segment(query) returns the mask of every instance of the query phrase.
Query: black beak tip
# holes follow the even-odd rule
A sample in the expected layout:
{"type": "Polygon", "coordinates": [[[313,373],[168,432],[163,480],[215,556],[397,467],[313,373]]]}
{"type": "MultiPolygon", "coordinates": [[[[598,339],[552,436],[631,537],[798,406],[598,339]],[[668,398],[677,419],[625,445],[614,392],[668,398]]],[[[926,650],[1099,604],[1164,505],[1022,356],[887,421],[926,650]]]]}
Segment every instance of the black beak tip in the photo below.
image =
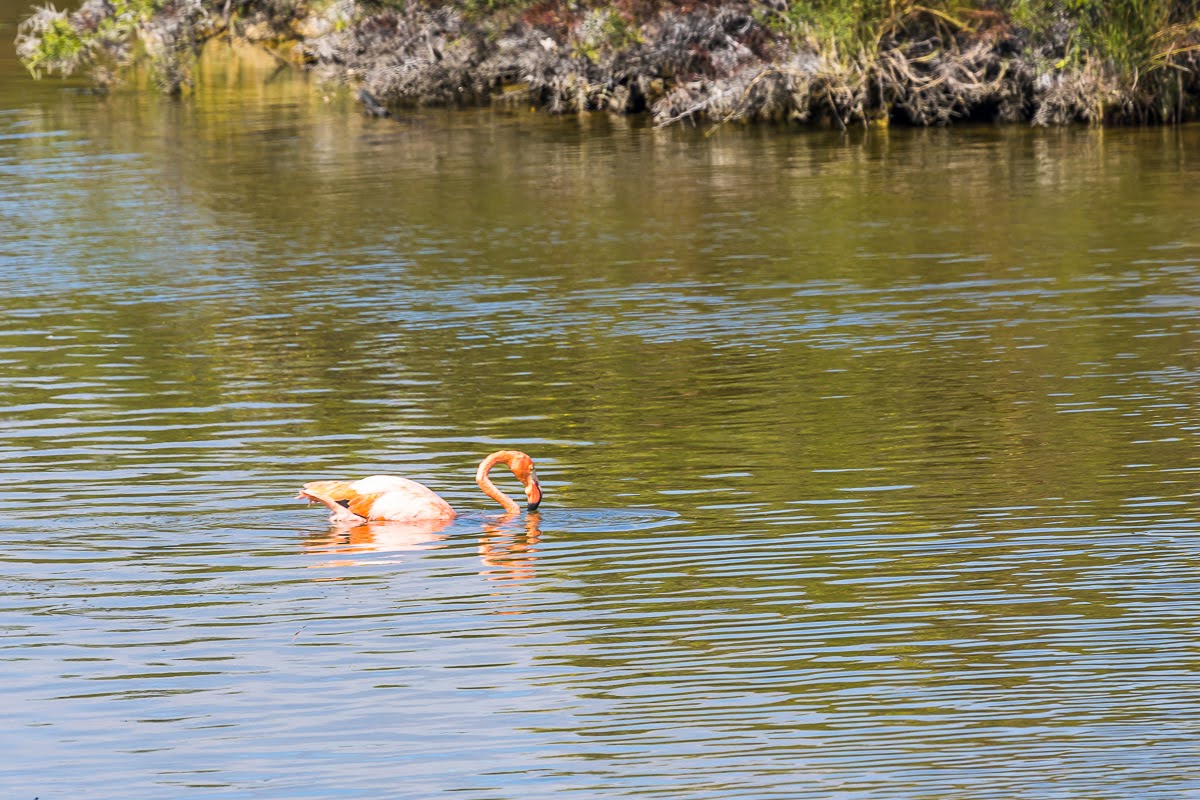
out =
{"type": "Polygon", "coordinates": [[[533,512],[537,510],[540,505],[540,500],[536,502],[532,502],[528,503],[527,508],[527,512],[533,512]]]}

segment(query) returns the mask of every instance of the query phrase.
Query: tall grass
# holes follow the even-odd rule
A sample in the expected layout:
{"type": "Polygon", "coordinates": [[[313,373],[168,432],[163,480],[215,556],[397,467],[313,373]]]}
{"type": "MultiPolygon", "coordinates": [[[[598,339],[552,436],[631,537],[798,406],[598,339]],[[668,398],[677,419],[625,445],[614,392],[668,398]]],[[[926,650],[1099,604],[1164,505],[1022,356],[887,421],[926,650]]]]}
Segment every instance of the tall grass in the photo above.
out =
{"type": "Polygon", "coordinates": [[[1046,37],[1053,25],[1066,23],[1075,33],[1068,56],[1073,60],[1089,57],[1103,59],[1119,72],[1128,73],[1144,71],[1162,63],[1182,37],[1195,33],[1200,22],[1200,3],[1195,0],[1009,0],[1004,4],[1015,24],[1046,37]]]}
{"type": "Polygon", "coordinates": [[[984,0],[801,0],[790,4],[782,15],[782,27],[798,38],[813,38],[823,44],[832,44],[841,54],[873,56],[885,36],[903,31],[922,18],[927,25],[936,25],[939,20],[951,29],[969,30],[981,20],[1003,14],[1012,26],[1026,32],[1031,46],[1063,49],[1062,66],[1078,66],[1088,60],[1102,61],[1120,75],[1140,75],[1168,65],[1175,56],[1200,43],[1200,0],[984,0]]]}

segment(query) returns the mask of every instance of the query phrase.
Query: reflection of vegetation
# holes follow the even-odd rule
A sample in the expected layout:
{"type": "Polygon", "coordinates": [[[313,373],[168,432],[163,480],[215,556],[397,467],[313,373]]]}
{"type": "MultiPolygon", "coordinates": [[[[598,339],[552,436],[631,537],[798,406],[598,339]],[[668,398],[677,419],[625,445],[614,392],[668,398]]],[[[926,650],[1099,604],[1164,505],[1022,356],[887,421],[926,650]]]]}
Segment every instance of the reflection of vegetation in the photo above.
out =
{"type": "Polygon", "coordinates": [[[1072,121],[1165,121],[1197,118],[1200,109],[1200,4],[1194,0],[999,0],[866,0],[807,0],[753,5],[741,1],[691,4],[660,0],[629,0],[564,3],[559,0],[466,0],[456,3],[367,0],[303,4],[296,0],[145,0],[138,9],[90,0],[75,15],[44,8],[22,26],[20,52],[34,74],[92,68],[104,82],[112,78],[111,66],[129,63],[136,36],[164,88],[175,92],[190,80],[189,60],[205,39],[227,32],[256,40],[301,39],[303,57],[334,75],[362,84],[364,101],[379,109],[409,103],[475,104],[498,98],[563,110],[651,111],[661,123],[691,119],[791,119],[835,125],[892,119],[926,125],[964,118],[1052,123],[1072,121]]]}
{"type": "MultiPolygon", "coordinates": [[[[3,416],[9,517],[24,503],[87,515],[100,502],[137,504],[155,527],[148,538],[128,519],[61,540],[68,559],[124,552],[223,594],[231,582],[285,598],[322,596],[289,587],[312,513],[289,501],[297,477],[398,470],[445,488],[466,483],[490,439],[535,449],[550,490],[538,539],[514,529],[460,537],[432,563],[354,572],[380,603],[363,624],[395,642],[408,624],[439,629],[456,648],[461,627],[516,643],[522,656],[496,675],[523,678],[522,694],[568,691],[586,698],[569,714],[533,714],[521,724],[569,727],[590,754],[643,748],[637,736],[702,735],[779,755],[779,774],[790,775],[827,730],[838,758],[868,729],[884,731],[907,764],[945,763],[945,749],[920,747],[945,732],[972,766],[993,733],[1031,724],[1058,757],[1062,732],[1113,720],[1142,725],[1157,690],[1194,667],[1195,503],[1167,508],[1178,523],[1144,536],[1150,508],[1122,507],[1122,498],[1194,493],[1197,376],[1195,255],[1187,172],[1195,131],[901,132],[867,137],[727,131],[696,148],[688,131],[653,133],[601,118],[485,123],[424,113],[409,127],[306,113],[304,89],[281,79],[230,101],[212,75],[187,126],[170,117],[190,107],[125,97],[24,111],[22,132],[87,131],[87,142],[32,134],[5,143],[12,161],[46,174],[22,204],[42,245],[17,244],[5,281],[3,416]],[[650,531],[572,532],[560,512],[641,505],[677,509],[684,524],[650,531]],[[1064,415],[1063,403],[1090,401],[1114,411],[1064,415]],[[83,154],[94,170],[59,169],[66,150],[83,154]],[[88,150],[130,153],[119,162],[87,158],[88,150]],[[911,485],[897,491],[847,492],[872,485],[911,485]],[[471,617],[486,607],[528,616],[471,617]],[[611,137],[576,130],[611,125],[611,137]]],[[[40,577],[108,567],[48,559],[40,577]]]]}
{"type": "MultiPolygon", "coordinates": [[[[724,135],[692,148],[688,132],[591,136],[546,119],[512,129],[429,116],[403,129],[304,113],[302,88],[250,110],[217,97],[181,136],[163,103],[80,118],[82,104],[63,104],[30,119],[47,130],[86,130],[99,153],[140,135],[139,163],[172,165],[171,195],[152,181],[129,203],[129,173],[108,166],[38,186],[51,244],[70,243],[10,287],[5,327],[4,444],[39,481],[61,469],[133,472],[148,465],[179,468],[179,507],[286,507],[297,476],[402,470],[442,488],[468,478],[492,440],[530,447],[550,488],[539,539],[504,529],[477,542],[490,577],[532,578],[527,592],[506,596],[535,612],[539,666],[579,691],[616,699],[593,742],[675,708],[688,690],[698,706],[734,701],[747,685],[778,708],[840,714],[851,701],[910,711],[896,696],[951,714],[945,692],[993,693],[1093,650],[1106,623],[1187,638],[1194,615],[1136,617],[1154,604],[1139,567],[1171,548],[1185,577],[1191,552],[1173,537],[1121,537],[1122,498],[1193,490],[1127,465],[1193,466],[1196,376],[1193,250],[1149,250],[1189,230],[1190,184],[1176,177],[1190,141],[1170,132],[963,133],[952,148],[938,132],[869,137],[724,135]],[[557,510],[643,505],[678,509],[687,525],[584,535],[561,525],[557,510]],[[1065,400],[1114,406],[1110,413],[1061,414],[1065,400]],[[670,685],[671,704],[623,688],[670,685]],[[1139,443],[1157,423],[1182,441],[1139,443]],[[911,485],[896,491],[844,492],[873,485],[911,485]],[[929,192],[932,170],[947,178],[929,192]]],[[[24,164],[61,156],[60,137],[27,136],[10,145],[24,164]]],[[[162,512],[163,476],[121,481],[124,502],[142,488],[162,512]]],[[[240,547],[261,547],[259,516],[236,532],[240,547]]],[[[476,557],[445,551],[456,574],[476,557]]]]}
{"type": "MultiPolygon", "coordinates": [[[[529,127],[538,148],[506,147],[503,130],[450,125],[436,135],[398,135],[381,141],[323,121],[320,136],[294,136],[309,117],[288,118],[277,143],[254,134],[238,137],[226,103],[216,101],[184,143],[166,134],[173,105],[138,117],[139,130],[102,128],[120,114],[79,121],[100,140],[120,142],[137,135],[189,152],[176,163],[181,197],[146,197],[146,207],[210,208],[166,242],[147,242],[119,189],[92,181],[70,207],[84,206],[137,246],[115,242],[103,261],[130,264],[125,276],[93,274],[100,287],[71,301],[104,311],[87,325],[97,347],[114,331],[141,363],[112,409],[135,415],[150,401],[209,408],[213,423],[280,417],[294,438],[256,445],[256,459],[279,460],[306,439],[347,459],[346,438],[361,442],[381,469],[394,453],[421,452],[428,437],[489,436],[511,443],[542,439],[606,443],[570,454],[582,479],[554,496],[562,504],[663,502],[657,491],[695,489],[698,475],[748,471],[761,495],[777,501],[834,492],[843,477],[811,470],[891,465],[889,482],[918,484],[933,508],[973,481],[1033,501],[1050,487],[1069,496],[1083,495],[1110,466],[1146,459],[1090,414],[1064,415],[1045,397],[1050,383],[1083,362],[1107,362],[1138,329],[1139,296],[1174,294],[1151,283],[1104,284],[1104,292],[1058,291],[1089,276],[1093,260],[1082,254],[1102,231],[1126,224],[1112,199],[1113,174],[1128,176],[1128,208],[1188,208],[1188,197],[1151,178],[1159,141],[1137,148],[1087,133],[976,139],[968,150],[947,149],[937,134],[849,143],[831,137],[711,139],[702,168],[685,157],[687,136],[625,135],[607,144],[554,124],[529,127]],[[892,254],[946,252],[991,256],[971,265],[894,258],[892,254]],[[962,273],[998,283],[996,291],[936,287],[962,273]],[[1040,261],[1047,284],[1008,283],[1012,269],[1040,261]],[[148,270],[167,299],[129,297],[148,270]],[[266,234],[213,241],[214,224],[266,234]],[[299,402],[303,410],[259,411],[239,403],[299,402]],[[921,187],[934,168],[954,177],[932,194],[921,187]],[[623,181],[623,168],[594,165],[634,164],[646,183],[623,181]],[[449,185],[435,165],[468,164],[449,185]],[[346,206],[347,185],[373,202],[346,206]],[[1132,315],[1097,323],[1100,308],[1132,315]],[[903,292],[903,281],[928,286],[921,295],[903,292]],[[762,191],[778,200],[768,208],[753,203],[762,191]],[[756,256],[743,262],[717,258],[738,251],[756,256]],[[653,488],[624,478],[654,474],[653,488]],[[1022,350],[1023,335],[1049,347],[1022,350]],[[346,270],[366,253],[373,267],[346,270]],[[297,157],[315,166],[295,171],[297,157]]],[[[1176,338],[1146,339],[1149,362],[1192,366],[1176,338]]],[[[475,443],[446,445],[469,475],[479,457],[475,443]]],[[[70,367],[72,379],[97,380],[103,371],[85,360],[70,367]]],[[[31,162],[54,140],[36,137],[21,145],[31,162]]],[[[272,95],[266,109],[296,109],[296,97],[272,95]]],[[[1082,400],[1132,390],[1100,384],[1082,400]]]]}

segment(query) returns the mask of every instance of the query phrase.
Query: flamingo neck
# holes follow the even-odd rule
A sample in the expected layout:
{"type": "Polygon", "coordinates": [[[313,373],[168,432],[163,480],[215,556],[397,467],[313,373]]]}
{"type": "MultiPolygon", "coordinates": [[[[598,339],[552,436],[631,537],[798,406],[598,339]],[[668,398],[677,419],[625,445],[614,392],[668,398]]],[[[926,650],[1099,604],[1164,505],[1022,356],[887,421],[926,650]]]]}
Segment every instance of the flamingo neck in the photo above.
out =
{"type": "Polygon", "coordinates": [[[488,473],[496,464],[501,463],[508,465],[508,453],[504,450],[488,456],[479,466],[476,476],[476,481],[484,494],[498,502],[504,508],[506,512],[512,514],[519,513],[520,505],[505,494],[491,482],[488,473]]]}

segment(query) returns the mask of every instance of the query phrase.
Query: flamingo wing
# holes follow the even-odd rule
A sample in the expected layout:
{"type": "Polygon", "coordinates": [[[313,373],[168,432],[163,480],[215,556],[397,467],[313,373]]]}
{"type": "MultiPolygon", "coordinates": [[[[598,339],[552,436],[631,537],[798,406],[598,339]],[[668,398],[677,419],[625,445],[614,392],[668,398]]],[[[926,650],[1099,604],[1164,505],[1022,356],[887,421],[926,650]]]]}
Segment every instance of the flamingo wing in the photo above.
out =
{"type": "Polygon", "coordinates": [[[355,482],[332,480],[325,480],[305,483],[302,488],[300,496],[321,502],[331,509],[336,517],[347,516],[336,508],[340,507],[363,519],[371,519],[371,511],[375,501],[379,497],[379,493],[366,493],[358,491],[355,487],[355,482]]]}
{"type": "Polygon", "coordinates": [[[305,493],[317,497],[325,498],[335,502],[349,499],[356,495],[351,482],[338,480],[323,480],[305,483],[301,489],[305,493]]]}

